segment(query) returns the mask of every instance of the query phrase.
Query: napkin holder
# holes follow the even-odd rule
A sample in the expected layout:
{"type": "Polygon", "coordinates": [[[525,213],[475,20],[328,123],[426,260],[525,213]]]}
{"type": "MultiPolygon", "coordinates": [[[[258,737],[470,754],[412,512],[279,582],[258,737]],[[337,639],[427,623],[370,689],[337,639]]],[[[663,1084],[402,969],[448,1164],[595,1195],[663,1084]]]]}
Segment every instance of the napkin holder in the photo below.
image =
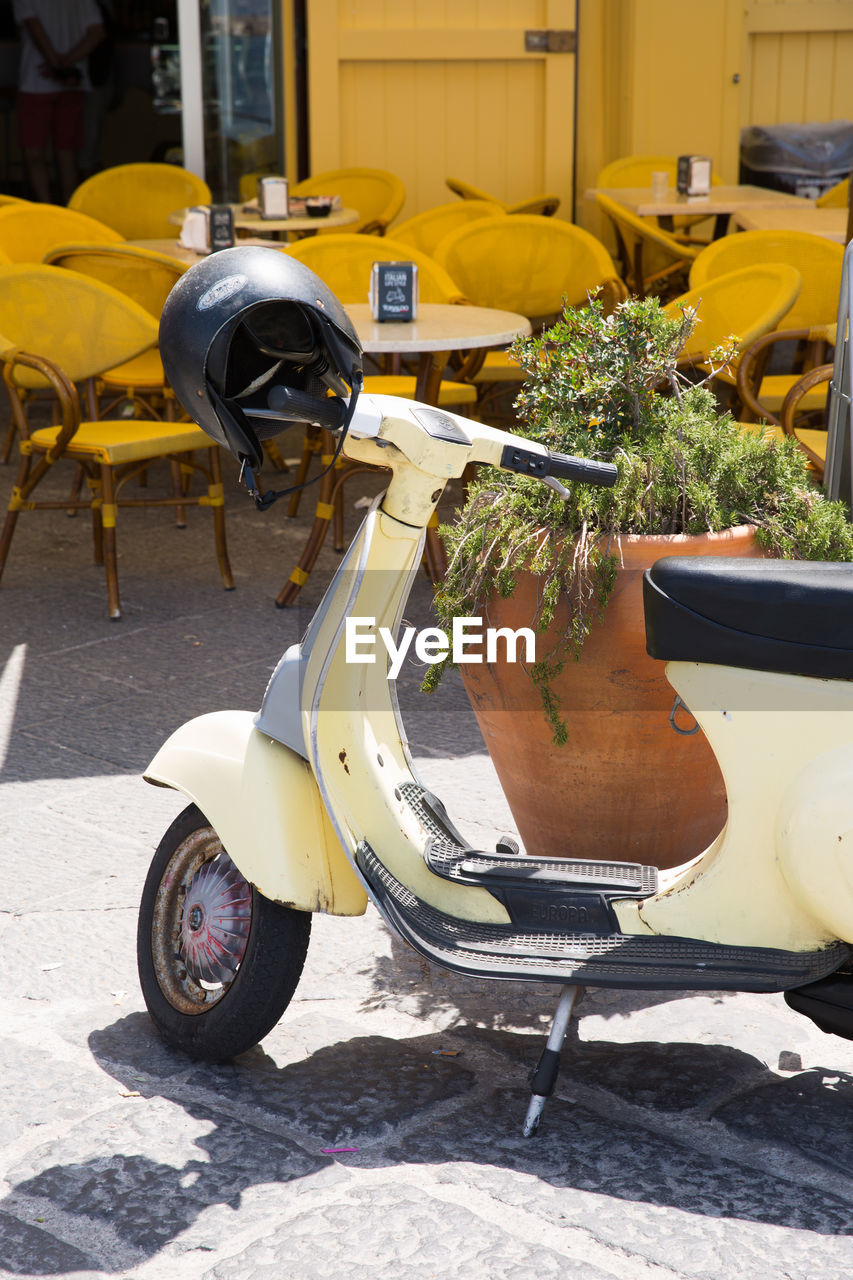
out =
{"type": "Polygon", "coordinates": [[[233,211],[229,205],[214,205],[206,206],[198,205],[188,209],[183,222],[179,242],[183,247],[200,254],[207,254],[234,245],[234,232],[233,211]]]}
{"type": "Polygon", "coordinates": [[[418,301],[418,271],[416,263],[402,261],[374,262],[371,272],[369,290],[369,300],[373,319],[379,322],[403,322],[412,321],[417,317],[418,301]]]}
{"type": "Polygon", "coordinates": [[[257,189],[257,196],[258,210],[261,219],[285,219],[289,218],[288,180],[283,177],[275,177],[266,176],[258,178],[257,189]]]}
{"type": "Polygon", "coordinates": [[[711,187],[711,171],[712,163],[710,157],[695,155],[678,156],[677,165],[677,189],[680,194],[691,196],[709,196],[711,187]]]}

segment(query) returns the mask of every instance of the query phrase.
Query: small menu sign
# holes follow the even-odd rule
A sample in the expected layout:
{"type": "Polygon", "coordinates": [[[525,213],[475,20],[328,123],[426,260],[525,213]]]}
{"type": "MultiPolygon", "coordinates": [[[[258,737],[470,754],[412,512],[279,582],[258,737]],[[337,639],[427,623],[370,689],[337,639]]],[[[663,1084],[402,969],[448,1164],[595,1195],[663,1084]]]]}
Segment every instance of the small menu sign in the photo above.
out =
{"type": "Polygon", "coordinates": [[[710,193],[711,181],[711,160],[708,156],[690,155],[678,156],[677,165],[677,191],[688,196],[706,196],[710,193]]]}
{"type": "Polygon", "coordinates": [[[410,262],[394,262],[374,262],[371,273],[369,297],[373,318],[378,321],[411,321],[416,318],[418,297],[417,264],[410,262]]]}
{"type": "Polygon", "coordinates": [[[234,246],[234,230],[233,209],[228,205],[214,205],[209,207],[208,228],[209,247],[211,252],[234,246]]]}

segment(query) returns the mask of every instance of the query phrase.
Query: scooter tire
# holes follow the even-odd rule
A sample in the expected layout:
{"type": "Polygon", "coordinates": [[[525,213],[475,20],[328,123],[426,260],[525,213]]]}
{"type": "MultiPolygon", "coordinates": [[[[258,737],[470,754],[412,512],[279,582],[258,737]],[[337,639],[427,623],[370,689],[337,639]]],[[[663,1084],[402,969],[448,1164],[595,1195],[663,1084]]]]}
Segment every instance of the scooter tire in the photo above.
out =
{"type": "Polygon", "coordinates": [[[194,1058],[214,1062],[226,1061],[254,1046],[272,1030],[291,1001],[302,972],[310,938],[311,915],[268,899],[241,877],[203,813],[193,804],[180,813],[163,837],[150,866],[141,898],[137,938],[138,971],[143,995],[150,1014],[164,1041],[194,1058]],[[230,887],[236,883],[243,898],[245,945],[234,973],[225,980],[212,983],[197,982],[187,971],[186,956],[180,954],[176,939],[181,935],[183,906],[202,866],[227,866],[230,887]]]}

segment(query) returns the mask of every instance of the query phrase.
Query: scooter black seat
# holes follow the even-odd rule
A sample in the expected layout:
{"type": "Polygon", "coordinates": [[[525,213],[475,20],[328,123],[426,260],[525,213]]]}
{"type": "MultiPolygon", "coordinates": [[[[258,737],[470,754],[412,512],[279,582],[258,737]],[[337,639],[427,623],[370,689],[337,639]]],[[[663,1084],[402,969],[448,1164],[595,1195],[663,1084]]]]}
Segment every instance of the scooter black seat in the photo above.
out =
{"type": "Polygon", "coordinates": [[[690,661],[833,679],[853,679],[853,563],[672,556],[657,561],[643,576],[647,652],[653,657],[669,661],[690,661]]]}

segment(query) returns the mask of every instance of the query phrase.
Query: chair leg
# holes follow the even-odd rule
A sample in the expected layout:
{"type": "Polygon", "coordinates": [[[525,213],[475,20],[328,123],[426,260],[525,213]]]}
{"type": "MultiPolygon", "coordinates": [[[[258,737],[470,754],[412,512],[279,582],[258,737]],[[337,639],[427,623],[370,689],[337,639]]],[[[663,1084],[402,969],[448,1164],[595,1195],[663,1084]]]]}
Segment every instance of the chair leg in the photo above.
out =
{"type": "Polygon", "coordinates": [[[274,441],[270,440],[263,441],[264,452],[274,467],[278,472],[285,473],[289,471],[288,465],[274,441]]]}
{"type": "Polygon", "coordinates": [[[221,461],[219,449],[216,445],[209,450],[211,479],[208,489],[208,496],[213,518],[216,553],[225,590],[234,590],[234,582],[227,549],[224,503],[224,491],[221,472],[221,461]]]}
{"type": "MultiPolygon", "coordinates": [[[[333,547],[336,553],[342,553],[345,549],[344,520],[343,489],[342,485],[336,485],[333,501],[333,547]]],[[[340,457],[335,465],[335,470],[339,471],[341,480],[344,478],[343,473],[347,465],[340,457]]]]}
{"type": "Polygon", "coordinates": [[[113,472],[109,465],[101,465],[102,499],[100,510],[103,529],[103,555],[107,589],[109,615],[114,620],[121,619],[121,610],[117,570],[116,533],[117,507],[113,472]]]}
{"type": "Polygon", "coordinates": [[[29,476],[31,465],[31,457],[27,455],[22,455],[20,461],[16,483],[9,504],[0,539],[0,577],[2,577],[20,509],[16,495],[24,489],[29,476]]]}
{"type": "Polygon", "coordinates": [[[16,426],[14,418],[10,417],[9,425],[7,429],[4,441],[1,461],[3,465],[7,465],[10,459],[16,431],[16,426]]]}
{"type": "MultiPolygon", "coordinates": [[[[85,476],[85,470],[82,464],[78,463],[76,467],[69,496],[69,501],[75,503],[79,500],[80,494],[85,476]]],[[[77,514],[77,507],[69,507],[65,514],[70,518],[75,518],[77,514]]]]}
{"type": "Polygon", "coordinates": [[[10,507],[7,512],[3,527],[0,533],[0,579],[2,576],[16,525],[19,511],[10,507]]]}
{"type": "MultiPolygon", "coordinates": [[[[309,425],[306,430],[302,452],[295,479],[295,486],[301,486],[305,482],[312,458],[316,453],[322,453],[322,436],[319,428],[309,425]]],[[[298,512],[301,496],[301,490],[297,487],[291,496],[288,505],[287,514],[289,518],[295,518],[298,512]]]]}
{"type": "Polygon", "coordinates": [[[320,481],[320,492],[315,511],[314,521],[302,555],[276,599],[276,606],[282,608],[292,603],[309,576],[325,539],[334,509],[334,492],[336,480],[336,468],[331,468],[320,481]]]}
{"type": "Polygon", "coordinates": [[[179,500],[185,496],[181,468],[179,462],[173,460],[170,464],[172,483],[173,497],[179,501],[175,508],[176,516],[176,528],[181,529],[186,528],[186,506],[179,500]]]}

